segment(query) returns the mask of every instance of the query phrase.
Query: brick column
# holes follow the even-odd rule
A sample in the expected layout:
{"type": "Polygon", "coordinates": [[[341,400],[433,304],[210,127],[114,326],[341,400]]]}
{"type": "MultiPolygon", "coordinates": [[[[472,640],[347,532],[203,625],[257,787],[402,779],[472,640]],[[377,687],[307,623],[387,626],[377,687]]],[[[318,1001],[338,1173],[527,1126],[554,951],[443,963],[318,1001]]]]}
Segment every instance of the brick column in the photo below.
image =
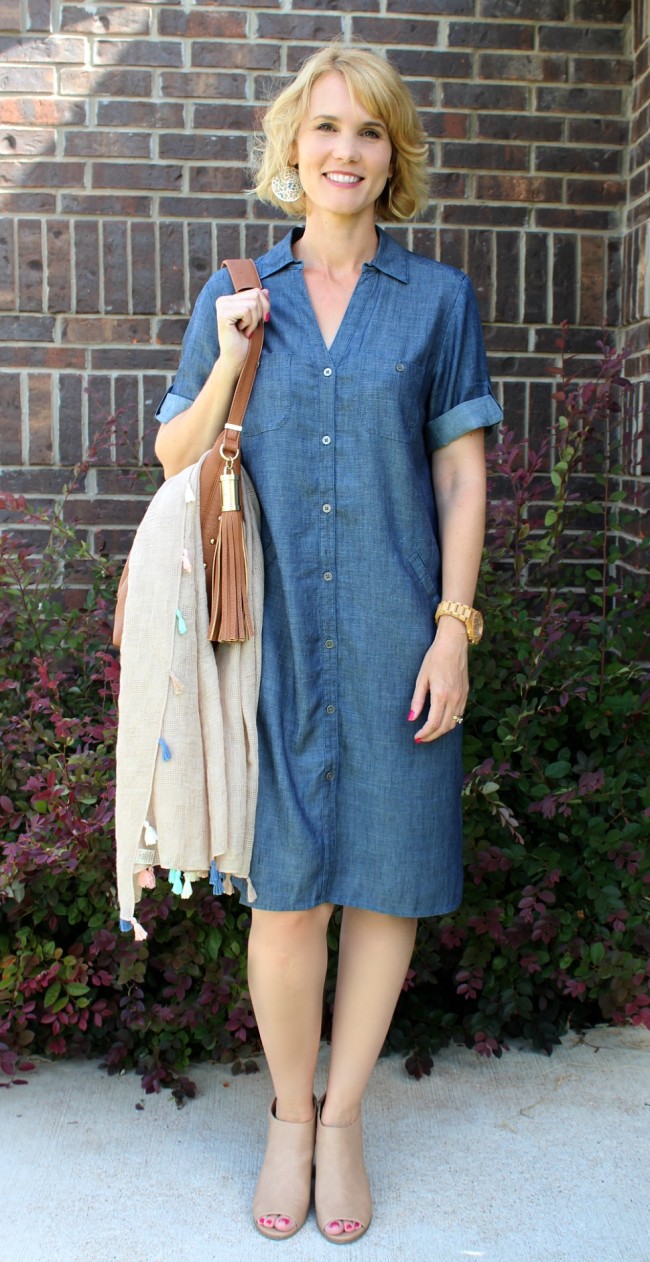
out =
{"type": "Polygon", "coordinates": [[[631,33],[634,63],[630,122],[629,177],[623,241],[622,314],[622,336],[634,353],[627,366],[628,375],[634,381],[635,387],[623,432],[624,482],[627,504],[638,512],[637,534],[642,534],[644,510],[648,508],[647,479],[650,473],[648,431],[650,424],[650,77],[650,10],[645,0],[632,0],[631,33]]]}

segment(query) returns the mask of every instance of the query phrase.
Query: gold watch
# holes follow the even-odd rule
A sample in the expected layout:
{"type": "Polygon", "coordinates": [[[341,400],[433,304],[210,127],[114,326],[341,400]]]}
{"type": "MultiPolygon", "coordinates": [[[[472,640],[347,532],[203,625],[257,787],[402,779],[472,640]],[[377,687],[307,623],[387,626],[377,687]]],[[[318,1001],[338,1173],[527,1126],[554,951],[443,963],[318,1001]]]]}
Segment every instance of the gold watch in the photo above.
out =
{"type": "Polygon", "coordinates": [[[469,642],[473,644],[479,643],[482,637],[484,628],[484,620],[482,614],[477,610],[469,606],[460,603],[447,600],[442,600],[437,607],[435,615],[436,626],[441,616],[449,615],[463,622],[465,626],[469,642]]]}

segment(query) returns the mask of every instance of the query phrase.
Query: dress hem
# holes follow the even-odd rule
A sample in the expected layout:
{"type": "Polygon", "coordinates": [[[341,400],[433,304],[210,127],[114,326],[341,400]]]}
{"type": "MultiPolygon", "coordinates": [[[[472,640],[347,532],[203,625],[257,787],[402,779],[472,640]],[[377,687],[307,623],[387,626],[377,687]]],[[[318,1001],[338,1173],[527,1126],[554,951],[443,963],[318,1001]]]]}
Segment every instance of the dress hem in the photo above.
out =
{"type": "MultiPolygon", "coordinates": [[[[338,899],[334,897],[320,899],[300,906],[265,906],[258,896],[254,903],[255,909],[263,911],[296,912],[312,910],[326,903],[332,903],[334,907],[353,907],[360,910],[365,910],[407,919],[427,919],[452,914],[459,909],[462,903],[462,893],[457,901],[453,902],[451,906],[445,906],[441,909],[430,911],[403,911],[373,906],[357,901],[350,902],[338,899]]],[[[247,907],[254,906],[248,902],[239,885],[237,879],[233,877],[233,884],[238,890],[240,897],[240,904],[247,907]]]]}

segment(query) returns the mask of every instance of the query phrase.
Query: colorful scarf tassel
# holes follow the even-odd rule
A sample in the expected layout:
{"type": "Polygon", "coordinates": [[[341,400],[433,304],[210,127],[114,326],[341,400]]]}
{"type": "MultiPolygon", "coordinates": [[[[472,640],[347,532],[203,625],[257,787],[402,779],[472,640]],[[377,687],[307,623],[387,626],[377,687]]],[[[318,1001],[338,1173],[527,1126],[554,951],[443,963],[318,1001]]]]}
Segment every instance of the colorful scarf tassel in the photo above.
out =
{"type": "Polygon", "coordinates": [[[181,895],[183,888],[181,870],[174,869],[170,869],[169,874],[169,881],[172,887],[172,891],[174,894],[181,895]]]}
{"type": "Polygon", "coordinates": [[[123,932],[129,932],[133,929],[135,940],[138,941],[142,941],[146,940],[148,936],[147,932],[135,917],[130,920],[120,919],[120,930],[123,932]]]}
{"type": "Polygon", "coordinates": [[[172,684],[174,695],[177,696],[181,694],[184,690],[184,686],[181,680],[171,671],[169,671],[169,676],[172,684]]]}
{"type": "Polygon", "coordinates": [[[224,887],[222,878],[217,868],[215,860],[213,859],[210,866],[209,878],[214,896],[218,896],[224,893],[224,887]]]}
{"type": "Polygon", "coordinates": [[[172,754],[170,749],[167,743],[163,737],[159,737],[158,744],[161,746],[163,759],[166,762],[171,760],[172,754]]]}

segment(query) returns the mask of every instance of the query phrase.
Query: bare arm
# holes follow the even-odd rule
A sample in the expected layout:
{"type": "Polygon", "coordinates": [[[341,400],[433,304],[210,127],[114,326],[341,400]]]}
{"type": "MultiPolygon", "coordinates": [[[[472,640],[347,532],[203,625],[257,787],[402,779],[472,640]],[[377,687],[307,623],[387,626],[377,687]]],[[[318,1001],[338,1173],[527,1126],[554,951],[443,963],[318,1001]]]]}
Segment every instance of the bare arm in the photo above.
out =
{"type": "MultiPolygon", "coordinates": [[[[442,563],[442,599],[473,605],[484,539],[486,484],[483,429],[466,434],[432,454],[432,475],[439,520],[442,563]]],[[[454,727],[453,715],[463,715],[469,687],[467,664],[468,640],[464,624],[450,616],[442,616],[439,622],[435,640],[425,656],[417,679],[412,701],[414,720],[421,715],[428,692],[430,696],[430,707],[426,722],[415,733],[415,738],[424,741],[436,739],[454,727]]]]}
{"type": "Polygon", "coordinates": [[[234,393],[248,351],[248,338],[259,322],[268,317],[270,306],[267,290],[246,290],[239,293],[218,298],[216,308],[220,354],[199,394],[190,407],[160,426],[155,445],[155,452],[163,467],[166,479],[193,463],[212,446],[225,425],[234,393]]]}

